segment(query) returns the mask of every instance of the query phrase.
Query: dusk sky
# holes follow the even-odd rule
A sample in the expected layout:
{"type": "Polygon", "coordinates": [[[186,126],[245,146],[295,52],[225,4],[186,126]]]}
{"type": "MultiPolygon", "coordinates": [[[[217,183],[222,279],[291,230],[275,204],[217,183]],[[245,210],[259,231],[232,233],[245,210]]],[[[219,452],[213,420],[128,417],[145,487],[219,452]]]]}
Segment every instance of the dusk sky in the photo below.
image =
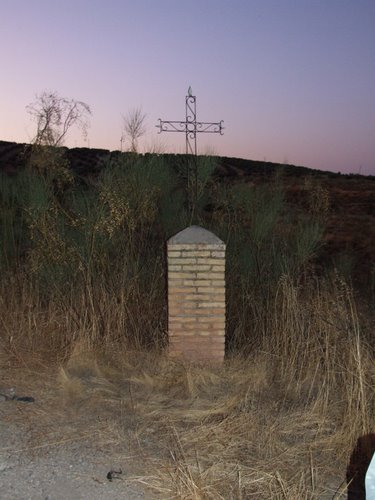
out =
{"type": "Polygon", "coordinates": [[[25,108],[42,90],[56,91],[60,96],[85,101],[92,109],[91,125],[86,143],[78,130],[72,130],[66,141],[67,145],[120,150],[123,115],[140,106],[146,115],[147,131],[140,145],[141,151],[158,148],[166,152],[185,152],[185,134],[158,134],[156,126],[159,117],[165,120],[185,120],[185,96],[190,85],[197,98],[197,119],[201,121],[224,121],[224,135],[210,134],[198,136],[198,152],[293,164],[327,170],[375,175],[375,0],[60,0],[0,0],[0,50],[1,56],[0,101],[0,140],[30,142],[36,128],[25,108]]]}

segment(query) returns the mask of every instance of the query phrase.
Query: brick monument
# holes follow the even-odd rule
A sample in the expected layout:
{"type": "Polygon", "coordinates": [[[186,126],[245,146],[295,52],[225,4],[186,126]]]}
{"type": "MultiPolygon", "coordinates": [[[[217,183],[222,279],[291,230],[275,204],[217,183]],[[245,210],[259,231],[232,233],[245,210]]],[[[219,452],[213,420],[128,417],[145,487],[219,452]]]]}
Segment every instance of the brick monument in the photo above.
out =
{"type": "Polygon", "coordinates": [[[169,351],[171,356],[184,358],[191,361],[202,362],[223,362],[225,352],[225,244],[214,234],[198,226],[191,226],[171,237],[167,243],[168,277],[168,317],[169,351]]]}

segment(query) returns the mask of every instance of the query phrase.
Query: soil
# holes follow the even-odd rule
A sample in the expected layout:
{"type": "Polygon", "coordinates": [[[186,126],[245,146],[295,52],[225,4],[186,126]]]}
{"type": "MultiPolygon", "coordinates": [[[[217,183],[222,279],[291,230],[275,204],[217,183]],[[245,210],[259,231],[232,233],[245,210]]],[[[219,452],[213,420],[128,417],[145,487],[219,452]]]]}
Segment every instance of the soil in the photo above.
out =
{"type": "Polygon", "coordinates": [[[90,411],[88,415],[82,407],[69,407],[54,386],[52,374],[42,373],[37,384],[34,372],[9,370],[5,371],[1,368],[0,381],[0,424],[0,499],[5,500],[37,499],[46,500],[83,500],[126,499],[133,500],[154,498],[152,492],[145,491],[141,483],[139,455],[131,451],[131,438],[125,432],[123,436],[114,428],[105,411],[90,411]],[[12,387],[18,396],[29,396],[35,398],[34,402],[18,401],[13,398],[12,387]],[[51,375],[51,383],[48,385],[48,375],[51,375]]]}

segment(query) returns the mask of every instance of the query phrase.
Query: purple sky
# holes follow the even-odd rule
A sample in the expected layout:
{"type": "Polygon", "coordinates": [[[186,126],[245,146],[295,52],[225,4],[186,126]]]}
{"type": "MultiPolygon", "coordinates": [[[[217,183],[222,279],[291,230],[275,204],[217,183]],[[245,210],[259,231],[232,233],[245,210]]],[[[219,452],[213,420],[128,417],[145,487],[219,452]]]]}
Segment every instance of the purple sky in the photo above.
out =
{"type": "Polygon", "coordinates": [[[147,115],[147,132],[140,146],[141,150],[160,147],[167,152],[185,152],[184,134],[157,134],[157,119],[183,120],[185,116],[185,95],[190,84],[197,99],[197,119],[203,121],[224,121],[224,136],[209,134],[198,137],[198,152],[294,164],[327,170],[375,175],[375,0],[56,0],[0,0],[0,43],[1,65],[0,92],[0,140],[29,142],[36,129],[25,108],[43,90],[56,91],[60,96],[82,100],[91,106],[92,114],[87,143],[77,131],[72,130],[66,142],[66,146],[85,146],[119,150],[123,115],[139,105],[147,115]]]}

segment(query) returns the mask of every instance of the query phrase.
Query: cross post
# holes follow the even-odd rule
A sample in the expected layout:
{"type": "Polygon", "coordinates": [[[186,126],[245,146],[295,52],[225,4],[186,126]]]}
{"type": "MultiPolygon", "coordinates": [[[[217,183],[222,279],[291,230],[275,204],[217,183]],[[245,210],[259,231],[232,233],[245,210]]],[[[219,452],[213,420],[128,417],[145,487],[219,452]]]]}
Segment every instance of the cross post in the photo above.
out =
{"type": "Polygon", "coordinates": [[[185,133],[186,141],[186,155],[192,155],[194,159],[191,163],[190,160],[187,165],[187,179],[188,193],[191,215],[191,223],[196,217],[198,194],[198,169],[197,146],[197,133],[218,133],[223,136],[223,120],[216,122],[199,122],[196,118],[196,96],[193,95],[191,87],[189,87],[188,94],[185,98],[185,121],[168,121],[159,119],[159,124],[155,126],[160,129],[158,133],[166,132],[185,133]]]}

